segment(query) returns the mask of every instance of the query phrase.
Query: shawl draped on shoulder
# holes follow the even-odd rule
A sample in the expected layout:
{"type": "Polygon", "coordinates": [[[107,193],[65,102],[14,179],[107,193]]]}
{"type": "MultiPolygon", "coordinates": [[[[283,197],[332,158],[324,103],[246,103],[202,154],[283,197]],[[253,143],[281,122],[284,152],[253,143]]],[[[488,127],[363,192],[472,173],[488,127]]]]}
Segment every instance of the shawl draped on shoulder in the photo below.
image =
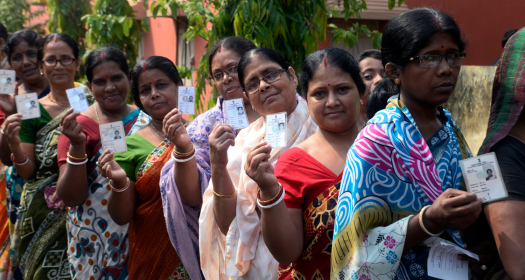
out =
{"type": "MultiPolygon", "coordinates": [[[[397,95],[390,99],[386,109],[378,112],[361,132],[349,151],[341,185],[336,215],[336,222],[332,250],[331,279],[428,279],[426,272],[426,260],[428,256],[428,248],[414,248],[402,255],[407,231],[408,220],[426,205],[430,205],[438,196],[448,188],[465,189],[458,161],[471,156],[463,135],[452,120],[449,112],[441,111],[446,117],[443,128],[447,132],[450,139],[439,161],[435,162],[431,151],[419,131],[413,118],[397,95]]],[[[447,234],[460,246],[464,245],[458,231],[448,231],[441,236],[445,238],[447,234]]]]}
{"type": "MultiPolygon", "coordinates": [[[[237,191],[237,198],[236,215],[226,236],[220,231],[214,217],[213,201],[215,198],[213,192],[213,183],[211,182],[204,194],[203,203],[199,223],[199,245],[202,271],[206,279],[277,279],[278,264],[267,248],[262,237],[260,219],[256,211],[256,195],[258,187],[256,183],[247,176],[244,170],[245,161],[249,151],[265,137],[266,127],[265,118],[260,118],[248,127],[242,130],[236,138],[235,145],[228,150],[228,158],[229,162],[227,168],[231,179],[237,191]]],[[[286,129],[287,147],[272,149],[269,161],[274,165],[281,154],[288,149],[298,144],[317,131],[317,126],[307,112],[307,107],[301,100],[294,111],[288,118],[286,129]]]]}

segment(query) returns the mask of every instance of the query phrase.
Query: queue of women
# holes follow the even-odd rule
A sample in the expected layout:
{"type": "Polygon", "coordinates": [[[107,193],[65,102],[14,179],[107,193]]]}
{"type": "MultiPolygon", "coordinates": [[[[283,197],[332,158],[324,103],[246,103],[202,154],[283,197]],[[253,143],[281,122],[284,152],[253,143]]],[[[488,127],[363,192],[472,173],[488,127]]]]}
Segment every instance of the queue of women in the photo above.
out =
{"type": "Polygon", "coordinates": [[[10,65],[17,75],[16,95],[37,91],[40,95],[41,118],[24,120],[16,111],[13,95],[0,95],[0,107],[6,116],[0,137],[0,160],[9,167],[6,172],[9,236],[0,259],[3,279],[408,279],[430,279],[427,264],[430,248],[437,240],[444,239],[479,255],[479,259],[459,255],[470,264],[469,279],[525,279],[523,233],[525,161],[525,70],[525,28],[509,39],[496,74],[488,133],[479,154],[495,151],[509,194],[508,199],[485,204],[472,193],[467,193],[458,161],[473,156],[464,137],[450,114],[440,106],[450,98],[458,79],[466,45],[456,21],[441,11],[420,7],[397,15],[385,26],[381,50],[367,50],[357,60],[344,50],[330,48],[311,53],[302,64],[299,75],[276,50],[256,47],[250,40],[239,37],[225,37],[212,48],[209,55],[209,78],[220,94],[216,106],[191,121],[184,119],[178,109],[178,87],[184,85],[175,65],[167,58],[155,56],[142,60],[130,70],[122,51],[106,46],[90,53],[84,65],[87,79],[85,93],[91,107],[78,114],[70,107],[65,90],[80,86],[73,78],[81,66],[77,44],[67,34],[50,34],[43,38],[29,30],[17,31],[8,38],[5,49],[10,65]],[[123,121],[128,151],[115,153],[102,149],[99,125],[123,121]],[[266,116],[282,112],[287,113],[285,147],[272,148],[266,140],[266,116]],[[223,101],[242,98],[250,126],[237,131],[230,125],[223,101]],[[133,106],[126,102],[131,91],[133,106]]]}

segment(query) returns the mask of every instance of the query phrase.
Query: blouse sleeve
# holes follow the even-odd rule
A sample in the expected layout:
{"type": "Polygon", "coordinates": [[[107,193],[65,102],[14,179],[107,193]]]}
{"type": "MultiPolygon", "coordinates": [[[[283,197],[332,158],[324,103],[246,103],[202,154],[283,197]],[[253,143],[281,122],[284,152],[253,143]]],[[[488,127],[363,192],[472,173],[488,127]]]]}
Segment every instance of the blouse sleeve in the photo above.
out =
{"type": "Polygon", "coordinates": [[[305,203],[306,189],[307,187],[306,180],[297,180],[305,175],[301,173],[294,165],[296,161],[295,155],[292,148],[281,155],[278,160],[276,164],[274,173],[285,190],[285,196],[284,200],[288,208],[300,208],[302,209],[305,203]]]}
{"type": "Polygon", "coordinates": [[[65,134],[60,134],[58,142],[57,151],[57,157],[58,167],[59,167],[67,162],[67,154],[69,150],[70,142],[69,138],[64,135],[65,134]]]}
{"type": "Polygon", "coordinates": [[[114,159],[119,165],[126,173],[126,175],[131,181],[136,182],[136,176],[135,169],[136,165],[135,154],[132,150],[128,148],[128,151],[124,152],[117,153],[114,155],[114,159]]]}
{"type": "Polygon", "coordinates": [[[21,142],[23,143],[27,143],[34,144],[36,141],[36,131],[37,127],[36,120],[38,119],[29,119],[27,120],[23,120],[21,123],[21,127],[19,131],[19,137],[21,142]]]}

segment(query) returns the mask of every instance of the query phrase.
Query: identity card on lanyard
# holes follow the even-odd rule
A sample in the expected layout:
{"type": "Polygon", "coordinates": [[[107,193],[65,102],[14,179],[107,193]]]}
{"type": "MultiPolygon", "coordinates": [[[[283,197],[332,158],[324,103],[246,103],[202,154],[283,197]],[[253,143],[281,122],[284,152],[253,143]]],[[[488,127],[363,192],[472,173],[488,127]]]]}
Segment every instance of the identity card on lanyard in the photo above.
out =
{"type": "Polygon", "coordinates": [[[15,90],[14,85],[16,81],[16,72],[13,70],[0,70],[0,94],[14,94],[15,90]]]}
{"type": "Polygon", "coordinates": [[[114,153],[120,152],[127,151],[127,145],[125,139],[125,133],[123,123],[122,121],[112,122],[113,123],[102,124],[99,126],[101,139],[104,152],[107,149],[114,153]]]}
{"type": "Polygon", "coordinates": [[[459,161],[463,176],[469,193],[475,193],[478,198],[482,198],[484,203],[502,199],[508,196],[508,193],[502,177],[495,153],[489,153],[459,161]]]}
{"type": "Polygon", "coordinates": [[[37,93],[28,93],[30,94],[19,95],[15,96],[17,112],[22,114],[22,120],[38,118],[41,116],[41,113],[39,105],[37,93]]]}
{"type": "Polygon", "coordinates": [[[235,130],[241,129],[250,126],[245,111],[243,99],[239,98],[240,99],[226,100],[224,102],[227,112],[228,118],[230,123],[235,130]]]}
{"type": "Polygon", "coordinates": [[[286,146],[286,130],[285,128],[287,119],[287,115],[286,111],[281,113],[273,114],[266,116],[266,135],[265,139],[268,144],[273,148],[280,148],[286,146]]]}
{"type": "Polygon", "coordinates": [[[69,102],[71,106],[74,110],[74,112],[81,112],[85,111],[89,109],[89,105],[83,91],[82,87],[75,87],[77,88],[67,89],[66,92],[69,102]]]}
{"type": "Polygon", "coordinates": [[[179,111],[183,114],[187,114],[191,115],[195,114],[195,87],[185,87],[182,86],[178,87],[178,107],[179,111]]]}

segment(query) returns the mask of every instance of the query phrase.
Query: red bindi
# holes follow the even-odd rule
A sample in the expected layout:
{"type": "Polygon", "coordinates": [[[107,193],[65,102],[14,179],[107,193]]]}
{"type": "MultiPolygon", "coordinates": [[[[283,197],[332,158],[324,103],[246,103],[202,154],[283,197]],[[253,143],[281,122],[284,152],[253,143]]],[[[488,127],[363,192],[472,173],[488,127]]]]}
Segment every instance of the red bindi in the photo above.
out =
{"type": "Polygon", "coordinates": [[[327,85],[330,86],[330,84],[327,85]]]}
{"type": "Polygon", "coordinates": [[[107,80],[108,76],[108,75],[105,76],[107,80]]]}
{"type": "Polygon", "coordinates": [[[441,48],[444,48],[444,46],[441,46],[441,48]]]}

